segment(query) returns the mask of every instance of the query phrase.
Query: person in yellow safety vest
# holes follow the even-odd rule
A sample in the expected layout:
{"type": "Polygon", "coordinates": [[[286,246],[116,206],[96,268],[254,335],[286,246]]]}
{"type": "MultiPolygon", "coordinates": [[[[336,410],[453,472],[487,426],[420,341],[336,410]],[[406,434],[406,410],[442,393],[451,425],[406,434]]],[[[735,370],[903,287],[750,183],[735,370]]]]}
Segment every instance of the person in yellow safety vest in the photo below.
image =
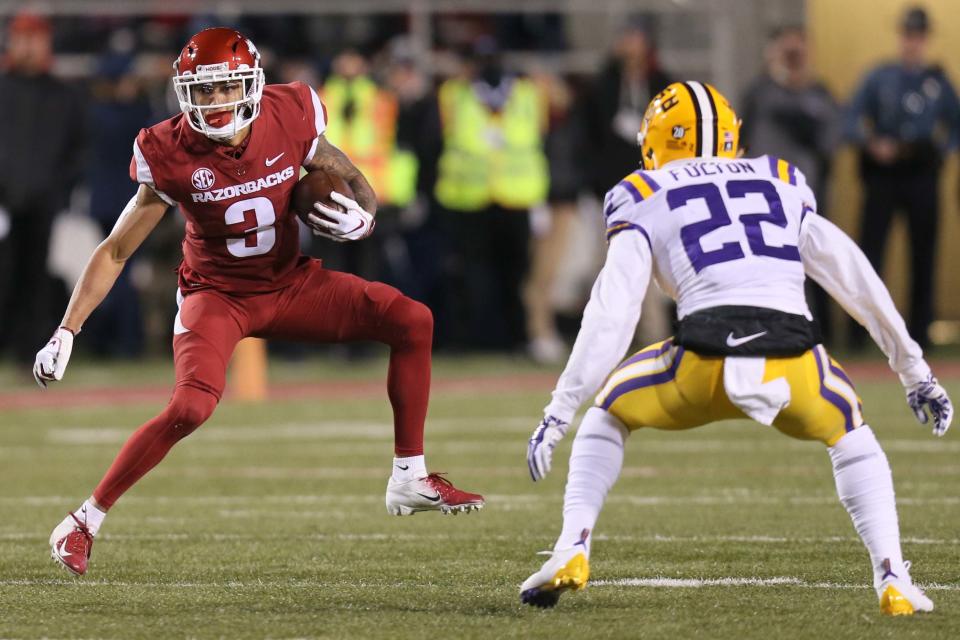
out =
{"type": "Polygon", "coordinates": [[[546,200],[550,176],[544,148],[548,106],[540,91],[529,79],[505,73],[495,42],[486,36],[475,41],[464,76],[450,78],[441,85],[438,94],[442,143],[433,195],[440,207],[450,257],[447,289],[454,333],[450,340],[461,347],[518,350],[526,345],[525,311],[520,291],[529,269],[530,209],[546,200]]]}
{"type": "Polygon", "coordinates": [[[379,204],[403,207],[411,203],[416,196],[417,160],[413,153],[396,148],[396,137],[398,104],[394,95],[380,87],[369,77],[366,60],[356,51],[346,51],[338,56],[333,65],[334,72],[319,90],[329,116],[325,135],[330,142],[342,150],[368,179],[377,194],[379,204]]]}
{"type": "Polygon", "coordinates": [[[547,161],[543,149],[546,114],[545,102],[538,88],[528,78],[507,78],[492,88],[488,83],[474,83],[468,78],[452,78],[444,82],[438,91],[444,142],[439,164],[435,195],[441,205],[452,211],[478,211],[493,204],[512,209],[527,209],[544,201],[547,195],[549,176],[547,161]]]}

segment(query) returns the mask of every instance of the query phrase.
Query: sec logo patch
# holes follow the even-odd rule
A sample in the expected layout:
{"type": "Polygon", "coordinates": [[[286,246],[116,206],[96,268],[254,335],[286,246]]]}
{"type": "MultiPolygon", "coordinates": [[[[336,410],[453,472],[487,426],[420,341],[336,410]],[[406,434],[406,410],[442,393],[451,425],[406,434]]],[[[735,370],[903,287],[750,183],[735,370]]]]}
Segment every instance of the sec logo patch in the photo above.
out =
{"type": "Polygon", "coordinates": [[[215,179],[213,172],[207,168],[198,168],[192,173],[191,181],[194,187],[200,190],[205,190],[210,188],[213,186],[215,179]]]}

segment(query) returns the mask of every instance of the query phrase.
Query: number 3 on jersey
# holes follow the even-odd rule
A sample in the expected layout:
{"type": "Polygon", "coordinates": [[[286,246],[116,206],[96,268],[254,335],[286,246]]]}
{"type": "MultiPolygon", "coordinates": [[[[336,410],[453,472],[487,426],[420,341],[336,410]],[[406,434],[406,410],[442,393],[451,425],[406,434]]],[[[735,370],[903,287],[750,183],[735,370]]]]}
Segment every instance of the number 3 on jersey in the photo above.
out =
{"type": "Polygon", "coordinates": [[[237,238],[227,238],[226,243],[228,252],[232,255],[241,258],[265,254],[273,248],[276,240],[276,231],[273,225],[276,220],[275,210],[271,201],[265,197],[256,197],[232,203],[225,211],[225,222],[228,226],[235,225],[243,225],[239,231],[244,236],[237,238]]]}
{"type": "MultiPolygon", "coordinates": [[[[671,190],[667,195],[668,206],[673,211],[695,200],[703,200],[710,215],[707,219],[689,224],[681,228],[680,233],[684,248],[697,274],[710,265],[742,259],[746,256],[740,242],[727,242],[715,249],[705,251],[701,244],[702,238],[712,232],[733,224],[718,186],[712,182],[685,186],[671,190]]],[[[735,180],[727,183],[726,187],[728,198],[739,199],[751,194],[761,194],[766,201],[768,211],[739,215],[739,222],[743,227],[751,252],[755,255],[794,261],[801,261],[798,247],[794,245],[770,246],[764,240],[761,223],[766,222],[785,229],[788,224],[779,195],[774,185],[765,180],[735,180]]]]}

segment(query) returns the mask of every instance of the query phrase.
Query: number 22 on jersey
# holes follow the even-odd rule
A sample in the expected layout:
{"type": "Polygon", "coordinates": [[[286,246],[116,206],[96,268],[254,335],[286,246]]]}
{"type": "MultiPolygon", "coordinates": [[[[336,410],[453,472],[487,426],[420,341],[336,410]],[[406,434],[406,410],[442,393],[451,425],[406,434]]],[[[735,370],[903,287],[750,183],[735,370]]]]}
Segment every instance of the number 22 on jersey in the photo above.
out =
{"type": "MultiPolygon", "coordinates": [[[[686,207],[699,200],[705,204],[710,217],[686,225],[680,229],[682,243],[694,269],[698,273],[708,266],[746,258],[741,241],[726,242],[714,249],[704,250],[702,240],[709,234],[733,224],[719,187],[713,183],[702,183],[683,186],[667,192],[667,202],[671,211],[686,207]]],[[[741,213],[738,218],[744,232],[750,252],[754,255],[793,261],[801,261],[798,246],[786,244],[779,246],[770,245],[765,241],[761,224],[765,222],[785,229],[788,223],[780,196],[772,183],[764,180],[734,180],[726,183],[727,196],[734,202],[745,202],[746,196],[753,194],[762,195],[766,203],[766,211],[741,213]]]]}

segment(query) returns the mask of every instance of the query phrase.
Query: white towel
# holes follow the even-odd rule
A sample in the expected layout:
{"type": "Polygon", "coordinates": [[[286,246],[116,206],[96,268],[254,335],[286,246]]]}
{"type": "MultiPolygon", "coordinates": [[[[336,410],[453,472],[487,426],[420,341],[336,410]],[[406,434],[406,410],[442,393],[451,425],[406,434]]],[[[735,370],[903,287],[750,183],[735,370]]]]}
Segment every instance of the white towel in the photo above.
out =
{"type": "Polygon", "coordinates": [[[765,357],[735,357],[731,356],[724,359],[724,387],[731,402],[751,418],[765,425],[771,425],[780,411],[790,404],[790,388],[786,378],[779,378],[763,383],[765,369],[765,357]]]}

